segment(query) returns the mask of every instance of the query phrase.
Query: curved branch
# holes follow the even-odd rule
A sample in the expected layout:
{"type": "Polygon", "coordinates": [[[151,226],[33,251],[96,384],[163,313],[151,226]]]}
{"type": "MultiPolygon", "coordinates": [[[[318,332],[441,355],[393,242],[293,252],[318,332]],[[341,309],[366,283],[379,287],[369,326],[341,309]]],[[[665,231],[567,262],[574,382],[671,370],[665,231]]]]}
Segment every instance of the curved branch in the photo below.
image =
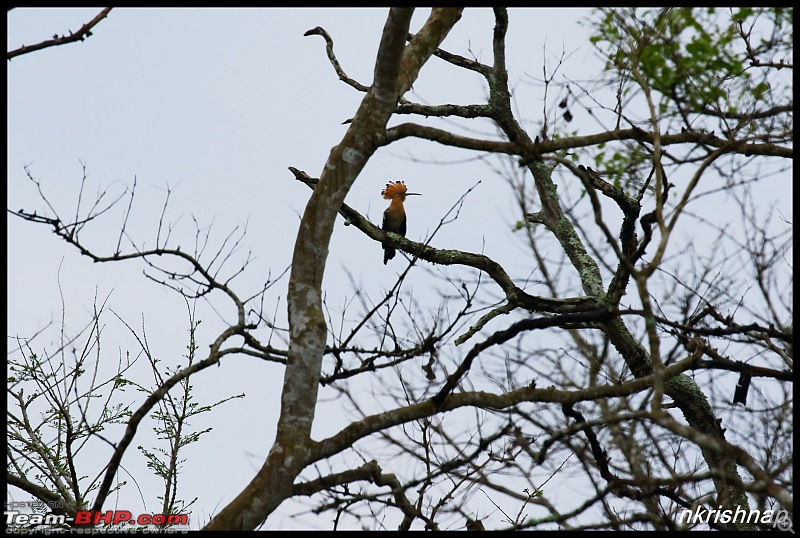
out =
{"type": "Polygon", "coordinates": [[[18,488],[26,492],[47,504],[52,512],[58,514],[63,514],[74,517],[74,510],[68,510],[65,506],[63,498],[44,487],[33,483],[7,471],[7,484],[18,488]]]}
{"type": "MultiPolygon", "coordinates": [[[[487,77],[491,71],[491,67],[474,60],[469,59],[446,51],[438,48],[433,53],[433,55],[455,66],[474,71],[482,74],[487,77]]],[[[409,33],[407,39],[408,41],[412,41],[414,37],[414,33],[409,33]]]]}
{"type": "MultiPolygon", "coordinates": [[[[354,226],[370,238],[378,242],[385,242],[418,258],[435,264],[446,265],[464,265],[483,271],[494,280],[503,291],[511,305],[520,306],[532,311],[557,313],[562,314],[599,308],[599,304],[594,297],[550,298],[530,295],[516,285],[501,265],[485,255],[453,250],[437,249],[428,245],[416,242],[396,234],[387,233],[369,221],[357,211],[342,203],[338,212],[346,218],[347,224],[354,226]]],[[[290,167],[296,178],[313,189],[318,180],[295,168],[290,167]]]]}
{"type": "MultiPolygon", "coordinates": [[[[188,262],[195,271],[201,275],[206,282],[209,289],[220,289],[236,304],[238,323],[243,325],[245,318],[244,304],[228,285],[217,281],[201,263],[193,256],[179,249],[159,248],[125,254],[117,253],[110,256],[104,256],[96,254],[85,247],[76,237],[72,230],[75,225],[62,223],[58,218],[50,218],[21,210],[17,211],[7,210],[7,212],[28,221],[54,226],[54,233],[68,243],[74,246],[83,255],[97,263],[127,260],[141,258],[149,263],[148,259],[155,256],[174,256],[188,262]]],[[[98,215],[94,215],[84,220],[87,222],[98,215]]]]}
{"type": "Polygon", "coordinates": [[[793,105],[783,105],[771,107],[770,109],[756,110],[752,112],[742,113],[727,111],[721,111],[710,108],[706,108],[700,111],[701,114],[717,117],[724,119],[734,119],[744,122],[748,122],[753,120],[769,118],[784,113],[789,113],[793,111],[793,105]]]}
{"type": "Polygon", "coordinates": [[[480,318],[476,323],[469,327],[467,331],[455,339],[454,343],[458,345],[462,344],[483,328],[488,322],[498,316],[507,314],[514,310],[513,306],[507,303],[492,310],[480,318]]]}
{"type": "MultiPolygon", "coordinates": [[[[358,441],[372,434],[401,424],[464,407],[499,410],[506,409],[524,402],[572,404],[584,401],[623,397],[650,389],[654,381],[654,375],[649,375],[619,384],[595,386],[579,390],[559,390],[552,387],[541,389],[530,386],[518,389],[502,394],[489,393],[480,391],[451,394],[440,407],[435,403],[433,398],[404,407],[366,417],[347,426],[338,433],[311,446],[310,463],[327,458],[351,447],[358,441]]],[[[691,356],[665,368],[664,379],[673,378],[691,367],[695,359],[691,356]]]]}
{"type": "Polygon", "coordinates": [[[482,351],[494,345],[502,344],[523,332],[531,330],[559,326],[563,326],[577,323],[608,322],[613,316],[612,312],[603,308],[563,314],[557,316],[527,319],[516,322],[506,329],[495,332],[486,339],[473,347],[453,374],[449,376],[445,384],[433,398],[434,404],[441,405],[470,368],[473,361],[482,351]]]}
{"type": "MultiPolygon", "coordinates": [[[[444,145],[473,150],[516,155],[523,155],[530,152],[529,148],[505,141],[495,141],[478,139],[457,135],[441,129],[410,123],[404,123],[387,129],[381,141],[381,145],[386,145],[406,137],[414,137],[433,141],[444,145]]],[[[481,106],[481,110],[473,109],[473,112],[480,112],[480,116],[486,117],[483,111],[488,110],[488,106],[481,106]]],[[[459,114],[462,118],[468,116],[459,114]]]]}
{"type": "MultiPolygon", "coordinates": [[[[414,137],[428,140],[449,146],[473,150],[521,156],[520,166],[527,166],[540,159],[542,155],[571,149],[594,146],[614,141],[636,141],[642,143],[652,144],[654,140],[653,134],[637,128],[611,130],[590,135],[566,137],[553,140],[542,140],[532,143],[522,140],[516,142],[483,140],[454,134],[444,130],[412,123],[404,123],[387,129],[380,145],[386,145],[406,137],[414,137]]],[[[793,149],[769,143],[758,144],[720,138],[711,133],[688,131],[683,133],[661,135],[661,146],[693,143],[719,148],[724,153],[737,153],[747,156],[758,155],[793,158],[793,149]]],[[[489,105],[440,105],[422,108],[423,105],[409,103],[398,107],[403,108],[405,113],[435,116],[446,116],[453,115],[466,118],[479,117],[490,117],[489,113],[491,109],[489,105]]]]}
{"type": "Polygon", "coordinates": [[[333,41],[329,34],[321,27],[318,26],[304,33],[304,36],[319,35],[326,41],[326,50],[329,60],[340,80],[357,90],[366,93],[369,89],[369,87],[362,84],[347,76],[338,61],[333,51],[333,41]]]}
{"type": "Polygon", "coordinates": [[[411,504],[404,493],[409,486],[403,486],[395,475],[391,473],[384,473],[376,461],[372,460],[358,468],[322,477],[312,481],[295,485],[293,489],[293,495],[310,496],[320,491],[339,485],[346,485],[356,481],[367,481],[380,486],[389,486],[397,506],[409,520],[418,518],[424,521],[432,529],[438,529],[436,523],[411,504]]]}

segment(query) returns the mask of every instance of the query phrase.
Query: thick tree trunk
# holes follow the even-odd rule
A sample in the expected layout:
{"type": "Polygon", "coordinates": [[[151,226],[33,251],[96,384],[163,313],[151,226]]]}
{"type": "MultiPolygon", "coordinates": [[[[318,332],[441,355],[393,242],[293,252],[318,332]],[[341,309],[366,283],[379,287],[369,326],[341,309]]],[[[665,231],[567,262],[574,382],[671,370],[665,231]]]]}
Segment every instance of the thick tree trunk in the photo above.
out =
{"type": "Polygon", "coordinates": [[[461,16],[461,8],[434,9],[425,25],[409,44],[405,45],[413,8],[392,8],[387,18],[377,56],[373,84],[365,96],[344,138],[332,151],[304,212],[295,245],[288,294],[290,339],[276,440],[262,468],[244,490],[204,528],[211,530],[251,530],[257,528],[292,492],[294,480],[309,462],[309,449],[314,443],[310,436],[317,399],[317,393],[327,330],[323,315],[321,287],[330,240],[337,214],[353,182],[382,141],[387,123],[400,97],[410,88],[421,68],[461,16]]]}

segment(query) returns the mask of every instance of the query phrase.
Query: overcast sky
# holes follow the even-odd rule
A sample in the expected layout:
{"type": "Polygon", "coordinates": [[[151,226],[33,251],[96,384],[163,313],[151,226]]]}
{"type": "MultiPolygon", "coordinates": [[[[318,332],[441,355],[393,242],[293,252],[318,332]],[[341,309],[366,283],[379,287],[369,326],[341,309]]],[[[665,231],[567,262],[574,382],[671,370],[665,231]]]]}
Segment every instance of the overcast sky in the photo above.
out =
{"type": "MultiPolygon", "coordinates": [[[[83,196],[85,205],[107,188],[110,199],[137,183],[137,193],[128,226],[130,236],[141,246],[152,247],[167,187],[172,191],[165,221],[175,223],[173,246],[193,244],[193,216],[203,228],[213,223],[212,243],[218,244],[238,225],[248,225],[234,269],[251,249],[255,260],[235,282],[242,298],[256,293],[268,274],[278,275],[290,262],[299,217],[311,192],[286,169],[291,165],[318,177],[331,148],[340,140],[363,95],[338,80],[326,56],[323,38],[302,34],[319,25],[331,34],[338,59],[349,76],[368,86],[387,9],[114,9],[86,41],[27,54],[8,62],[8,209],[46,210],[24,170],[27,165],[57,210],[68,216],[74,215],[84,163],[88,177],[83,196]]],[[[49,230],[8,215],[8,349],[16,348],[15,336],[28,337],[52,320],[56,325],[37,341],[39,349],[52,349],[58,344],[63,295],[66,333],[74,332],[89,322],[95,295],[138,332],[144,323],[150,348],[167,364],[178,364],[185,351],[188,323],[183,298],[145,278],[141,262],[94,264],[53,236],[49,230]]],[[[378,224],[385,204],[379,193],[387,181],[404,180],[410,189],[424,194],[408,201],[408,237],[423,241],[460,196],[477,183],[457,222],[437,233],[433,246],[486,253],[518,277],[531,271],[521,239],[510,231],[519,213],[508,184],[472,153],[407,140],[379,150],[357,180],[345,201],[378,224]]],[[[240,492],[260,466],[272,442],[283,368],[244,357],[232,357],[192,378],[201,404],[244,392],[248,398],[232,401],[191,423],[196,429],[215,428],[187,451],[180,491],[184,498],[200,497],[193,509],[192,527],[199,526],[240,492]]],[[[591,12],[581,9],[511,9],[508,39],[508,62],[518,116],[535,135],[542,119],[542,63],[554,69],[564,55],[563,76],[587,81],[600,75],[601,66],[588,41],[588,27],[578,23],[591,12]]],[[[405,266],[398,258],[384,267],[380,245],[338,220],[333,237],[324,284],[329,304],[336,312],[351,293],[348,271],[364,290],[378,296],[405,266]]],[[[431,58],[407,98],[424,103],[483,103],[488,92],[482,77],[431,58]]],[[[15,9],[8,14],[8,50],[74,31],[97,14],[99,9],[15,9]]],[[[492,9],[468,9],[443,44],[445,50],[491,63],[492,9]]],[[[158,482],[142,471],[142,456],[131,448],[122,463],[141,481],[143,500],[132,486],[123,494],[117,508],[157,512],[158,482]]],[[[124,211],[123,204],[85,233],[84,240],[105,255],[113,253],[124,211]]],[[[117,318],[105,317],[104,350],[111,362],[127,351],[138,353],[136,342],[117,318]]],[[[229,303],[198,303],[198,315],[207,330],[199,351],[234,313],[229,303]]],[[[265,528],[330,527],[327,521],[287,518],[292,511],[284,506],[265,528]]],[[[286,278],[267,293],[266,309],[285,324],[286,278]]],[[[326,413],[322,402],[314,436],[330,435],[344,425],[337,414],[326,413]]],[[[604,130],[591,118],[578,117],[572,127],[585,135],[604,130]]],[[[406,287],[420,286],[420,299],[434,291],[412,272],[406,287]]],[[[482,137],[497,136],[487,124],[472,124],[482,137]]],[[[411,31],[423,23],[430,10],[417,10],[411,31]]],[[[107,460],[108,450],[98,446],[97,461],[107,460]]],[[[441,125],[458,130],[453,121],[441,125]]]]}

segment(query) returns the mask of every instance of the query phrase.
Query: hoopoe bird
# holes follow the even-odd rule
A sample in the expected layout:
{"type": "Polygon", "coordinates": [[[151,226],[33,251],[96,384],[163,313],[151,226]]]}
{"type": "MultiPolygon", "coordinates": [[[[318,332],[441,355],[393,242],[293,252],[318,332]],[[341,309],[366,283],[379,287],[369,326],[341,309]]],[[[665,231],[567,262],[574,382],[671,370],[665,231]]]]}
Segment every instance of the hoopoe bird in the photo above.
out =
{"type": "MultiPolygon", "coordinates": [[[[406,234],[407,222],[404,206],[404,202],[407,196],[416,195],[420,195],[420,193],[415,193],[407,192],[407,187],[403,181],[389,182],[380,194],[386,199],[391,200],[389,207],[384,211],[382,225],[382,229],[386,232],[393,232],[403,236],[406,234]]],[[[396,249],[383,243],[384,255],[384,265],[390,260],[395,257],[396,249]]]]}

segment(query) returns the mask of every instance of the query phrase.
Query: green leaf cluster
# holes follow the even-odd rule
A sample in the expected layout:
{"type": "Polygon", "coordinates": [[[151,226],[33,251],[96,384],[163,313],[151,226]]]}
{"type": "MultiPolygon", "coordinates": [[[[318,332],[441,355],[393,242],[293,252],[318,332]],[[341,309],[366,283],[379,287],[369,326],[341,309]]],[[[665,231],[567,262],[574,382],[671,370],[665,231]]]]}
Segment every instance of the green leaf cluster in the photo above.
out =
{"type": "Polygon", "coordinates": [[[740,103],[761,102],[772,89],[770,82],[760,71],[752,72],[757,64],[753,59],[773,60],[776,54],[791,53],[791,9],[757,9],[744,7],[735,9],[688,8],[603,10],[601,19],[595,23],[592,41],[606,58],[606,69],[625,75],[631,68],[633,61],[651,89],[660,94],[658,104],[661,115],[675,112],[677,104],[685,112],[699,113],[710,108],[736,112],[740,103]]]}

